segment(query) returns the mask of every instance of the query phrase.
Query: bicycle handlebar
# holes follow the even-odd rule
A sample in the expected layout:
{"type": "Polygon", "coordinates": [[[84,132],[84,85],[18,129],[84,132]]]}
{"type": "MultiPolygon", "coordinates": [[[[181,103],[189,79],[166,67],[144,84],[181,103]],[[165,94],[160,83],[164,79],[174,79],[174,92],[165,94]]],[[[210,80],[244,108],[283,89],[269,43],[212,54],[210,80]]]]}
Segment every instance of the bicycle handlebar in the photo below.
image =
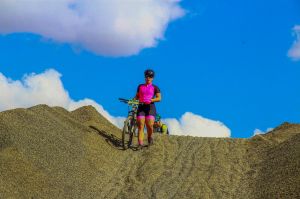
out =
{"type": "Polygon", "coordinates": [[[125,103],[127,103],[129,105],[141,105],[139,104],[143,105],[145,103],[141,103],[137,100],[133,100],[121,98],[119,98],[119,101],[125,103]]]}
{"type": "Polygon", "coordinates": [[[117,98],[121,101],[130,101],[127,99],[121,98],[117,98]]]}

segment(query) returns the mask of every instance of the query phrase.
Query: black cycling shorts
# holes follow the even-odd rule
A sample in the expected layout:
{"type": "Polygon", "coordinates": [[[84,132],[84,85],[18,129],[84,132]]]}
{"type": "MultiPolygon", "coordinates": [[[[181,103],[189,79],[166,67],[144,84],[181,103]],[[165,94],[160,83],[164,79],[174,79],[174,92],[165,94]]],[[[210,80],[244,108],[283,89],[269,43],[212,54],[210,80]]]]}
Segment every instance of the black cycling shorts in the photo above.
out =
{"type": "Polygon", "coordinates": [[[138,119],[139,118],[146,117],[146,119],[151,118],[151,119],[155,119],[156,113],[156,108],[154,103],[150,103],[152,104],[147,104],[139,105],[137,112],[138,119]]]}

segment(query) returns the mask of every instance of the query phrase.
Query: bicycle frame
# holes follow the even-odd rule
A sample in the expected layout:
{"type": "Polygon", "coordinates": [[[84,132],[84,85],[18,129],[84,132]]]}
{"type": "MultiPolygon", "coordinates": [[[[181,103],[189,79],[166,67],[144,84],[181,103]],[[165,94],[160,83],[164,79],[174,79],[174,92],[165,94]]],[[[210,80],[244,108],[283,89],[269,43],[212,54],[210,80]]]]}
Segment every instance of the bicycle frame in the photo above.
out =
{"type": "Polygon", "coordinates": [[[128,116],[130,116],[130,115],[134,117],[135,120],[137,117],[137,113],[138,105],[134,105],[136,104],[132,105],[131,104],[131,108],[132,109],[128,110],[128,116]]]}

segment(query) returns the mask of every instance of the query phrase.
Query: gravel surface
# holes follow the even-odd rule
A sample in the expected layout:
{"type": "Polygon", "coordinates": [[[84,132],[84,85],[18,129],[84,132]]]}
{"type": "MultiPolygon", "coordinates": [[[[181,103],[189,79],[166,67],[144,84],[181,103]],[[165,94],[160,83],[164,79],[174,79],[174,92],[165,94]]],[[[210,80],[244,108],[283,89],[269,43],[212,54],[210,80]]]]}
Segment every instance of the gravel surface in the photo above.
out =
{"type": "Polygon", "coordinates": [[[145,198],[235,198],[300,198],[300,125],[285,123],[264,135],[258,135],[250,139],[214,138],[199,138],[187,136],[171,136],[155,134],[154,145],[138,150],[134,148],[123,151],[121,145],[121,131],[104,118],[91,105],[70,112],[60,107],[51,107],[44,105],[39,105],[28,109],[16,109],[0,113],[0,198],[145,198]]]}

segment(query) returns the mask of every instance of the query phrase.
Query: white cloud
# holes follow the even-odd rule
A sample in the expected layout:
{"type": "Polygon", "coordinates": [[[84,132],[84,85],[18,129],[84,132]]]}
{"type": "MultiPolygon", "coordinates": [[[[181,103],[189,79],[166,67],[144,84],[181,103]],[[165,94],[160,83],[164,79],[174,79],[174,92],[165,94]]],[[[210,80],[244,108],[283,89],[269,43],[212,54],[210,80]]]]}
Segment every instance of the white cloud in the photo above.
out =
{"type": "Polygon", "coordinates": [[[27,108],[39,104],[46,104],[50,106],[60,106],[65,108],[70,111],[74,110],[82,106],[91,105],[95,107],[99,113],[105,117],[115,125],[119,124],[120,117],[116,118],[110,115],[101,105],[90,99],[84,99],[79,101],[75,101],[71,99],[68,93],[64,88],[60,78],[62,76],[56,71],[51,69],[39,74],[35,74],[25,75],[22,80],[12,80],[6,77],[0,72],[0,102],[0,111],[8,110],[15,108],[27,108]]]}
{"type": "Polygon", "coordinates": [[[259,129],[255,129],[253,133],[253,136],[261,134],[262,134],[266,133],[264,132],[263,131],[259,129]]]}
{"type": "MultiPolygon", "coordinates": [[[[120,128],[122,128],[125,117],[115,117],[111,115],[99,104],[93,100],[88,98],[77,101],[73,100],[65,89],[61,80],[61,74],[53,69],[49,69],[43,73],[26,75],[20,80],[12,80],[6,77],[0,72],[0,111],[16,108],[27,108],[39,104],[46,104],[50,106],[60,106],[65,108],[70,111],[86,105],[91,105],[95,107],[97,111],[111,122],[120,128]]],[[[169,127],[170,134],[177,135],[186,135],[204,137],[230,137],[230,129],[220,122],[207,119],[189,112],[188,112],[183,115],[179,121],[176,119],[167,119],[163,120],[169,127]]]]}
{"type": "Polygon", "coordinates": [[[265,131],[263,131],[259,129],[255,129],[253,133],[253,136],[267,133],[273,130],[275,128],[267,128],[267,130],[265,131]]]}
{"type": "Polygon", "coordinates": [[[296,25],[293,29],[295,36],[296,34],[296,39],[293,44],[293,45],[289,51],[288,52],[288,56],[293,59],[296,60],[300,60],[300,25],[296,25]]]}
{"type": "Polygon", "coordinates": [[[211,120],[198,115],[194,114],[190,112],[186,112],[180,119],[179,121],[176,119],[167,119],[163,120],[168,126],[170,133],[170,134],[177,135],[187,135],[201,137],[230,137],[231,132],[229,128],[228,128],[222,123],[218,121],[211,120]]]}
{"type": "Polygon", "coordinates": [[[126,56],[136,54],[143,49],[156,46],[158,41],[164,38],[164,33],[167,27],[170,22],[183,16],[185,12],[179,5],[181,0],[0,0],[0,33],[6,34],[22,32],[34,33],[58,42],[74,44],[94,52],[98,54],[112,56],[126,56]]]}

